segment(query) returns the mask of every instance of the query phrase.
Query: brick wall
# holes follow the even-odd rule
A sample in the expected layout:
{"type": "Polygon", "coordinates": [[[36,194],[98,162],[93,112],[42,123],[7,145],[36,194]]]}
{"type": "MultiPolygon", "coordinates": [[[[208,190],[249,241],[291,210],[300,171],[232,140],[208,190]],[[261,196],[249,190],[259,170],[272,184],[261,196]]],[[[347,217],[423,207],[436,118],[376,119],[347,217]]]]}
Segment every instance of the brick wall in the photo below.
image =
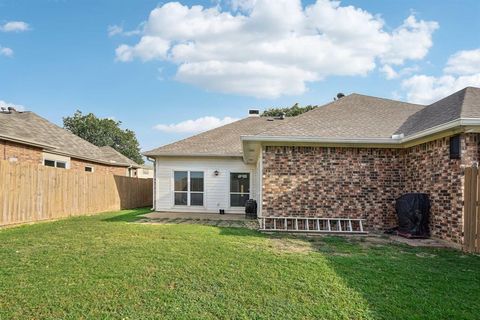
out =
{"type": "Polygon", "coordinates": [[[42,149],[40,148],[30,146],[8,141],[4,140],[0,140],[0,159],[10,161],[14,160],[15,158],[17,162],[35,164],[42,164],[42,149]]]}
{"type": "Polygon", "coordinates": [[[71,159],[70,164],[70,169],[72,170],[76,170],[85,171],[85,166],[89,166],[94,168],[94,172],[101,173],[111,174],[123,176],[127,176],[127,168],[123,167],[109,166],[78,159],[71,159]]]}
{"type": "MultiPolygon", "coordinates": [[[[42,165],[43,163],[43,150],[39,148],[17,143],[3,140],[0,140],[0,159],[7,160],[16,159],[16,162],[21,163],[37,164],[42,165]]],[[[127,168],[124,167],[110,166],[91,162],[77,159],[70,159],[70,170],[76,170],[85,171],[85,166],[93,166],[95,172],[99,172],[117,175],[126,176],[127,174],[127,168]]]]}
{"type": "Polygon", "coordinates": [[[325,148],[321,147],[266,147],[263,153],[263,215],[338,217],[367,218],[367,225],[374,229],[381,229],[390,227],[395,224],[394,201],[401,194],[402,184],[402,159],[398,149],[325,148]]]}
{"type": "Polygon", "coordinates": [[[432,236],[461,243],[463,235],[463,172],[465,166],[470,166],[479,160],[479,143],[480,139],[478,134],[463,134],[461,138],[462,156],[459,160],[449,158],[449,138],[443,138],[406,149],[334,148],[310,147],[265,147],[263,154],[263,215],[279,215],[365,218],[370,229],[382,230],[396,225],[396,218],[394,208],[395,199],[401,194],[409,192],[424,192],[429,194],[432,206],[430,225],[432,236]]]}
{"type": "MultiPolygon", "coordinates": [[[[404,188],[405,192],[420,192],[429,194],[431,205],[430,228],[432,236],[460,243],[462,238],[463,192],[463,175],[462,160],[458,159],[450,159],[449,152],[449,138],[443,138],[404,150],[405,166],[404,188]]],[[[465,140],[462,136],[462,146],[465,140]]],[[[467,156],[462,152],[462,158],[467,156]]]]}

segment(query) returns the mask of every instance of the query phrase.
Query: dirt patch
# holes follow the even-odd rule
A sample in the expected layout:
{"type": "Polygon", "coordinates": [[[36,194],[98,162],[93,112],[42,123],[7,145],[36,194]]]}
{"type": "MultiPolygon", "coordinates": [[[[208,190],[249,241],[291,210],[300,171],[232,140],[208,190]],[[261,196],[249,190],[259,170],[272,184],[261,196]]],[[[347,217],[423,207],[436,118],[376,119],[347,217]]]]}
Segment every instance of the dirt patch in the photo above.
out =
{"type": "Polygon", "coordinates": [[[420,253],[417,253],[416,256],[422,258],[433,258],[437,256],[437,255],[424,252],[420,253]]]}
{"type": "Polygon", "coordinates": [[[271,245],[270,247],[275,251],[285,253],[308,253],[314,251],[310,242],[306,241],[302,239],[288,238],[275,238],[270,240],[271,245]]]}

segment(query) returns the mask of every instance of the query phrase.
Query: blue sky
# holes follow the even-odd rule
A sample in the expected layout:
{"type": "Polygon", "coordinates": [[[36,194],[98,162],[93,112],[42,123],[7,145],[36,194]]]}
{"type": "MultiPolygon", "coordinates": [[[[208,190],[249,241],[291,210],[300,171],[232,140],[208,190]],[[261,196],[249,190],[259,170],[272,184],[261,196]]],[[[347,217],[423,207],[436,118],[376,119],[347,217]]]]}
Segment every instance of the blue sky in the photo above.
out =
{"type": "Polygon", "coordinates": [[[249,109],[299,104],[323,104],[330,101],[337,92],[353,92],[423,103],[427,103],[467,85],[480,86],[480,19],[480,1],[341,1],[340,5],[326,1],[275,0],[183,1],[178,2],[142,0],[128,1],[0,0],[0,104],[18,105],[35,112],[58,124],[77,109],[121,120],[126,127],[136,131],[143,149],[149,149],[192,134],[199,130],[244,117],[249,109]]]}

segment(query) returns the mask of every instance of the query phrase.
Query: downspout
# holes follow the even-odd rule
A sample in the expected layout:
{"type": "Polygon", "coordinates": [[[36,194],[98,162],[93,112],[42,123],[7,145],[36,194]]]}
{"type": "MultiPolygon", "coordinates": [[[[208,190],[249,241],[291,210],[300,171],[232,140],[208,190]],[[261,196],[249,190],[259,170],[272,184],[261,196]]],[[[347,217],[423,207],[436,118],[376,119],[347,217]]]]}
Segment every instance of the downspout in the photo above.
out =
{"type": "Polygon", "coordinates": [[[150,159],[152,158],[147,157],[147,160],[153,163],[153,177],[152,181],[153,185],[153,189],[152,206],[152,210],[155,211],[156,211],[156,172],[157,168],[156,167],[156,163],[155,159],[150,159]]]}

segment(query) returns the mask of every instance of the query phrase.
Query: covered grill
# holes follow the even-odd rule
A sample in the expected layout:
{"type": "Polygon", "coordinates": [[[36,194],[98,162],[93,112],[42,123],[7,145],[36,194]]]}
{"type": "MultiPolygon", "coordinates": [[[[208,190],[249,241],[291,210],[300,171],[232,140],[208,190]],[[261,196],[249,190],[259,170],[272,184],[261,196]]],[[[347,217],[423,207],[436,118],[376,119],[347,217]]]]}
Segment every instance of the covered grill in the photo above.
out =
{"type": "Polygon", "coordinates": [[[407,193],[398,198],[395,205],[398,222],[398,227],[397,232],[399,235],[411,238],[425,238],[429,236],[429,227],[430,201],[427,193],[407,193]]]}

